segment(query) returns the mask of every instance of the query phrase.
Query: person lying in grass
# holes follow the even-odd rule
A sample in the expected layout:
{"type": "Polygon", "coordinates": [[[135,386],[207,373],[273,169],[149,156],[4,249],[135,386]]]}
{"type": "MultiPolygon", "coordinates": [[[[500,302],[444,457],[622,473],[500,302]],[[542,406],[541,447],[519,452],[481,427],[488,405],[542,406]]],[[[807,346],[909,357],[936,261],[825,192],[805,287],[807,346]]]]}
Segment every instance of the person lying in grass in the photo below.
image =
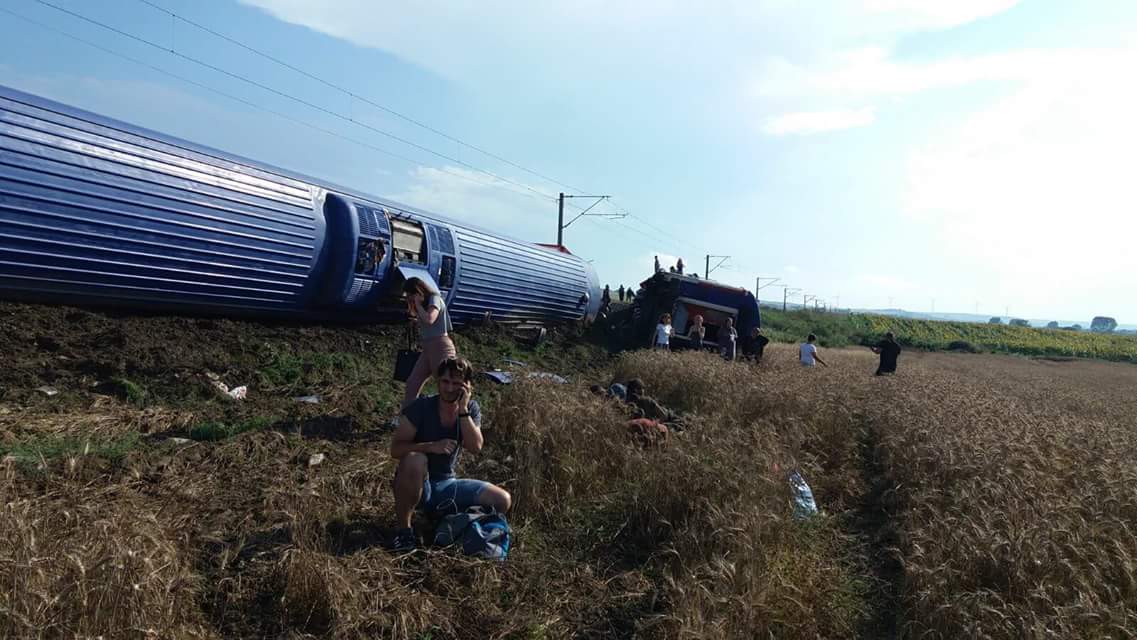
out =
{"type": "Polygon", "coordinates": [[[511,496],[506,490],[487,482],[456,477],[455,470],[462,448],[476,454],[483,446],[480,406],[472,397],[473,369],[465,359],[449,358],[441,363],[435,373],[439,394],[432,396],[420,397],[404,409],[393,437],[390,454],[399,461],[393,484],[398,529],[392,547],[398,551],[409,551],[415,549],[416,541],[411,519],[416,508],[429,513],[460,513],[473,506],[481,506],[504,514],[511,508],[511,496]]]}
{"type": "Polygon", "coordinates": [[[626,401],[631,407],[633,418],[654,420],[667,424],[673,431],[680,431],[684,430],[681,416],[673,410],[664,406],[655,399],[646,394],[644,384],[639,378],[634,378],[627,381],[626,388],[626,401]]]}

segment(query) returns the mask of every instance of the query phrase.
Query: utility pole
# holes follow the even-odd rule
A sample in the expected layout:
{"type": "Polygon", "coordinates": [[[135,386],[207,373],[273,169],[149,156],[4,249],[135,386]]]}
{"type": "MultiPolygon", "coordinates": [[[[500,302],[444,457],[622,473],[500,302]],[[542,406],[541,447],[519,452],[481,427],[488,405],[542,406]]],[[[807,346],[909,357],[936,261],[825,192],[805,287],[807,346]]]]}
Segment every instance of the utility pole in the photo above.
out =
{"type": "Polygon", "coordinates": [[[808,303],[812,300],[814,300],[818,297],[815,295],[809,295],[803,294],[803,301],[802,306],[803,310],[808,310],[808,303]]]}
{"type": "Polygon", "coordinates": [[[801,291],[800,289],[796,288],[791,288],[787,286],[783,286],[783,312],[787,312],[788,300],[788,295],[792,293],[797,293],[801,291]]]}
{"type": "Polygon", "coordinates": [[[626,217],[627,213],[600,213],[592,214],[588,213],[591,209],[601,202],[611,197],[608,195],[597,196],[593,195],[567,195],[561,191],[558,200],[558,219],[557,246],[563,249],[563,231],[580,218],[584,216],[593,216],[602,217],[608,219],[620,219],[626,217]],[[596,201],[567,223],[564,222],[564,210],[566,198],[596,198],[596,201]]]}
{"type": "Polygon", "coordinates": [[[716,255],[706,254],[706,263],[705,276],[709,277],[710,273],[715,269],[722,265],[731,256],[721,255],[716,255]],[[720,259],[713,269],[710,265],[710,261],[712,258],[716,258],[720,259]]]}
{"type": "Polygon", "coordinates": [[[758,298],[758,292],[762,289],[772,285],[781,280],[775,277],[776,278],[756,277],[756,286],[755,293],[756,301],[758,298]],[[764,285],[762,283],[763,280],[769,281],[764,285]]]}

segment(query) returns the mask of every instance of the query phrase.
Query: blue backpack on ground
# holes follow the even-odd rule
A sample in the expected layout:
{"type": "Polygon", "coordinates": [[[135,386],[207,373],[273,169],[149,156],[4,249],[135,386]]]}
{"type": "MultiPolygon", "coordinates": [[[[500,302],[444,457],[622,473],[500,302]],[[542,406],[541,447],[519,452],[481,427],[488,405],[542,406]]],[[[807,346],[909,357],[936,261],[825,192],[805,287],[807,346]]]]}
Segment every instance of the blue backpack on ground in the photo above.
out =
{"type": "Polygon", "coordinates": [[[504,560],[509,552],[511,540],[511,529],[504,516],[495,512],[486,512],[480,507],[472,507],[465,512],[446,516],[439,524],[435,532],[434,545],[439,546],[448,546],[452,544],[461,543],[464,554],[489,559],[504,560]]]}

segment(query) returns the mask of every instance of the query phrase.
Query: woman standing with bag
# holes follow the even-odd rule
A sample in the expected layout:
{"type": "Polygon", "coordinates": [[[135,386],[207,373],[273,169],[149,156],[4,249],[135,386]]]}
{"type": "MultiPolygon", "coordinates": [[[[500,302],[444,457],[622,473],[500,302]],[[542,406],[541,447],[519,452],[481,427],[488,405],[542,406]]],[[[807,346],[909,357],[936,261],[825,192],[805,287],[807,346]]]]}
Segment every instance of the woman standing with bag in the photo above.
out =
{"type": "Polygon", "coordinates": [[[417,320],[422,351],[406,382],[406,386],[402,408],[409,406],[418,396],[427,380],[443,361],[457,357],[455,346],[448,334],[453,328],[444,302],[439,292],[422,280],[413,277],[406,280],[403,287],[408,307],[408,313],[417,320]]]}

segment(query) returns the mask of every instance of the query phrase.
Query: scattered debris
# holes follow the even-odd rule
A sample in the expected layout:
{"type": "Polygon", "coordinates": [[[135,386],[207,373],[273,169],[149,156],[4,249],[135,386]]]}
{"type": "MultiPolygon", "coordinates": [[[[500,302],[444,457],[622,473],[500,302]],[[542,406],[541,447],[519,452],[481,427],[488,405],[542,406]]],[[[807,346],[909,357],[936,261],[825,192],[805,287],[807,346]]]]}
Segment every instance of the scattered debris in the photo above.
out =
{"type": "Polygon", "coordinates": [[[245,398],[247,394],[248,388],[244,385],[232,388],[222,382],[217,374],[207,371],[203,374],[209,382],[211,386],[224,396],[234,400],[240,400],[245,398]]]}
{"type": "Polygon", "coordinates": [[[51,387],[46,386],[42,386],[35,389],[35,390],[48,396],[53,396],[58,394],[59,392],[55,389],[51,387]]]}
{"type": "MultiPolygon", "coordinates": [[[[483,372],[484,376],[500,384],[506,385],[514,383],[515,378],[515,374],[508,371],[495,370],[483,372]]],[[[540,379],[549,380],[557,384],[567,384],[568,380],[559,375],[547,372],[527,372],[524,377],[532,379],[540,379]]]]}
{"type": "Polygon", "coordinates": [[[799,472],[795,471],[790,474],[789,479],[791,490],[791,497],[793,505],[793,517],[799,520],[803,520],[818,514],[818,510],[811,489],[799,472]]]}
{"type": "Polygon", "coordinates": [[[531,372],[527,374],[527,378],[536,378],[549,380],[557,384],[568,384],[569,381],[565,378],[556,374],[545,372],[531,372]]]}
{"type": "Polygon", "coordinates": [[[321,464],[326,458],[325,454],[321,453],[315,453],[308,458],[307,465],[311,467],[321,464]]]}
{"type": "Polygon", "coordinates": [[[167,438],[167,442],[179,446],[189,444],[194,441],[188,438],[176,437],[167,438]]]}
{"type": "Polygon", "coordinates": [[[523,367],[528,366],[524,362],[508,358],[503,358],[502,361],[507,364],[512,366],[519,367],[523,367]]]}
{"type": "Polygon", "coordinates": [[[321,400],[319,395],[309,395],[305,396],[295,397],[294,400],[299,402],[313,404],[319,404],[321,400]]]}

